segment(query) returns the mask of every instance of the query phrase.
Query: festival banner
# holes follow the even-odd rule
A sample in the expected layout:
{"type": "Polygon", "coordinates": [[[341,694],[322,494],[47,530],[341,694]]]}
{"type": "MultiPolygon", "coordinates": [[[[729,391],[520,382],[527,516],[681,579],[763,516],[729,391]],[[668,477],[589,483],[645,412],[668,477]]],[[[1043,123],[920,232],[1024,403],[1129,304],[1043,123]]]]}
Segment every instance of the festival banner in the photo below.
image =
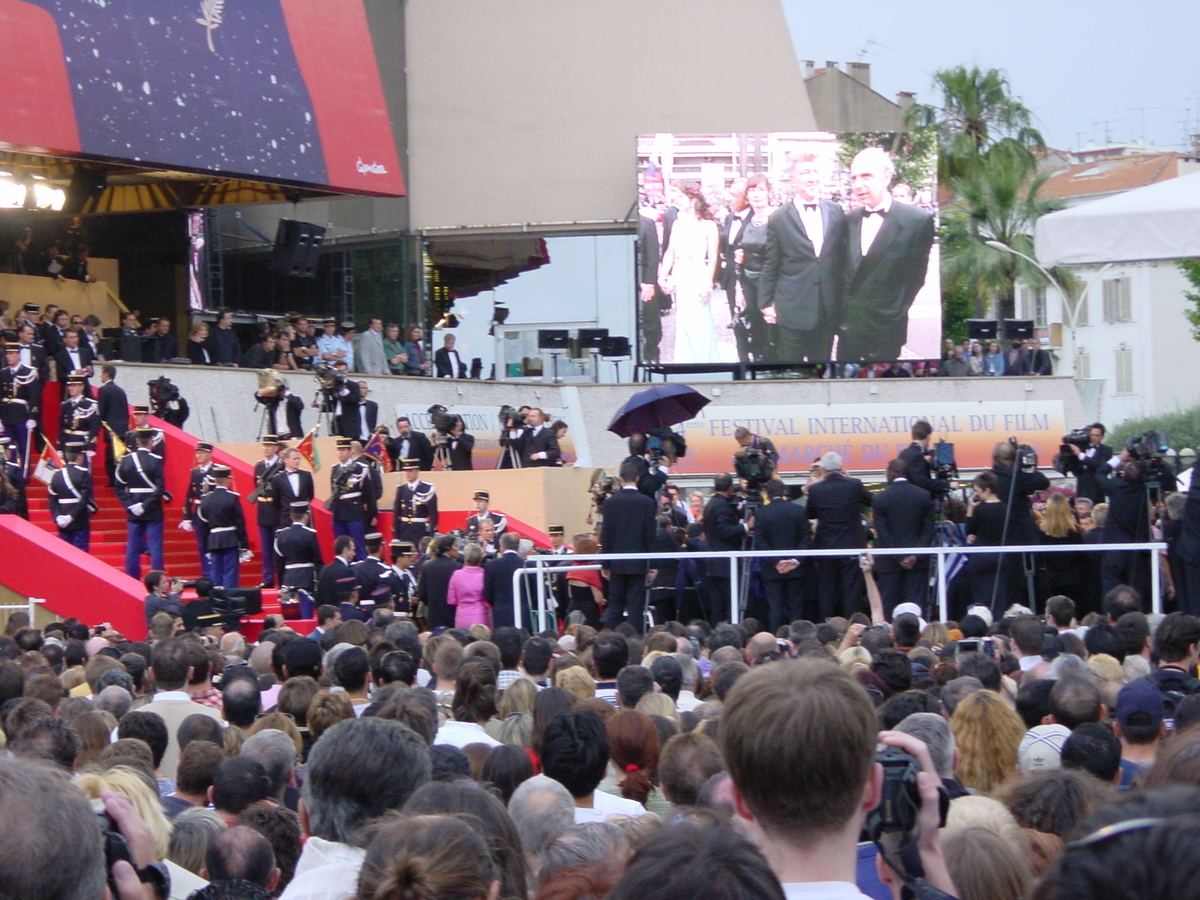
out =
{"type": "Polygon", "coordinates": [[[707,406],[698,417],[676,427],[686,438],[687,454],[671,468],[677,474],[696,474],[732,471],[732,454],[738,447],[733,435],[740,426],[772,441],[780,455],[778,470],[783,474],[805,471],[827,451],[840,453],[847,471],[882,472],[890,460],[911,443],[910,430],[915,420],[926,419],[933,427],[932,441],[944,440],[954,444],[957,464],[962,469],[989,468],[994,444],[1012,437],[1036,449],[1040,465],[1048,467],[1066,430],[1063,401],[981,402],[886,403],[834,406],[821,404],[742,407],[707,406]]]}

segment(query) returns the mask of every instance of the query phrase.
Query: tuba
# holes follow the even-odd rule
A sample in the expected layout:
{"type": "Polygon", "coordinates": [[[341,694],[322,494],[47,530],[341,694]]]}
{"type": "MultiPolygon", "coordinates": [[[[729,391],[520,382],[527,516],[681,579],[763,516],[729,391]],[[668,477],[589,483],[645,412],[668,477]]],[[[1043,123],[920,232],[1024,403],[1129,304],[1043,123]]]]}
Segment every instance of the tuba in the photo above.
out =
{"type": "Polygon", "coordinates": [[[256,392],[256,396],[260,401],[265,402],[278,399],[282,392],[287,389],[287,384],[275,369],[262,369],[257,371],[258,386],[256,392]]]}

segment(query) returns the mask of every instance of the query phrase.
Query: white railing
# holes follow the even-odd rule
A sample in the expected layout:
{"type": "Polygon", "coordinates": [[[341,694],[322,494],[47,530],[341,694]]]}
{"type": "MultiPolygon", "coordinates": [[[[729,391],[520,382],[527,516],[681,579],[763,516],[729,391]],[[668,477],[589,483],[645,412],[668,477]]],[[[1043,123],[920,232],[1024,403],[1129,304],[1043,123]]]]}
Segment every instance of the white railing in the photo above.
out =
{"type": "MultiPolygon", "coordinates": [[[[571,555],[530,555],[524,567],[513,572],[513,591],[516,627],[522,627],[525,606],[521,582],[524,577],[536,576],[536,614],[539,624],[552,620],[554,607],[544,575],[562,571],[569,566],[590,570],[608,567],[599,563],[617,560],[645,560],[652,568],[655,560],[724,560],[739,561],[754,558],[787,558],[856,557],[867,551],[872,556],[935,556],[938,611],[943,622],[948,618],[946,563],[948,557],[960,554],[1038,554],[1094,552],[1148,552],[1150,556],[1151,609],[1153,613],[1162,613],[1161,576],[1157,563],[1159,552],[1166,549],[1166,544],[1161,542],[1109,544],[981,546],[942,546],[911,548],[867,548],[854,550],[836,549],[728,551],[628,553],[622,554],[587,554],[587,564],[575,564],[571,555]]],[[[739,621],[742,571],[738,565],[730,565],[730,621],[739,621]]]]}
{"type": "Polygon", "coordinates": [[[23,611],[28,613],[30,621],[30,627],[36,627],[35,615],[36,607],[45,604],[45,598],[36,598],[30,597],[25,604],[14,604],[0,605],[0,613],[9,613],[23,611]]]}

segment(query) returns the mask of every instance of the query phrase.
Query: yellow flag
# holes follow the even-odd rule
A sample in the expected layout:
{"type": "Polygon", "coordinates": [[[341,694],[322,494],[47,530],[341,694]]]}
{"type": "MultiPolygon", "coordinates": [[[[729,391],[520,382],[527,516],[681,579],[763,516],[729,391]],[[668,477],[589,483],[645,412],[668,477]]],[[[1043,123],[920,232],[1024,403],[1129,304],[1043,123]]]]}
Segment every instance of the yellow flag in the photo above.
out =
{"type": "Polygon", "coordinates": [[[109,434],[109,438],[113,449],[114,460],[119,463],[128,450],[122,438],[118,436],[108,423],[104,423],[109,434]]]}

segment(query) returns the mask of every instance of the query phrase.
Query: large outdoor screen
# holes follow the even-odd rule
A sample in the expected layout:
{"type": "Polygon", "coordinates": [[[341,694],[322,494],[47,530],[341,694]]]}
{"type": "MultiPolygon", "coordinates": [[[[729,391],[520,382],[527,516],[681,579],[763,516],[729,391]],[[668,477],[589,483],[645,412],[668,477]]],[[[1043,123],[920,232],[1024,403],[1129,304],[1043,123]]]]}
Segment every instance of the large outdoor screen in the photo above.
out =
{"type": "Polygon", "coordinates": [[[66,156],[84,155],[154,167],[204,170],[258,179],[393,196],[405,194],[397,150],[362,0],[13,0],[0,0],[0,32],[8,37],[0,57],[0,146],[66,156]]]}
{"type": "Polygon", "coordinates": [[[686,365],[744,363],[822,364],[931,359],[938,357],[941,317],[938,253],[936,243],[936,158],[933,143],[922,136],[777,132],[756,134],[649,134],[638,137],[639,205],[637,291],[643,364],[686,365]]]}

